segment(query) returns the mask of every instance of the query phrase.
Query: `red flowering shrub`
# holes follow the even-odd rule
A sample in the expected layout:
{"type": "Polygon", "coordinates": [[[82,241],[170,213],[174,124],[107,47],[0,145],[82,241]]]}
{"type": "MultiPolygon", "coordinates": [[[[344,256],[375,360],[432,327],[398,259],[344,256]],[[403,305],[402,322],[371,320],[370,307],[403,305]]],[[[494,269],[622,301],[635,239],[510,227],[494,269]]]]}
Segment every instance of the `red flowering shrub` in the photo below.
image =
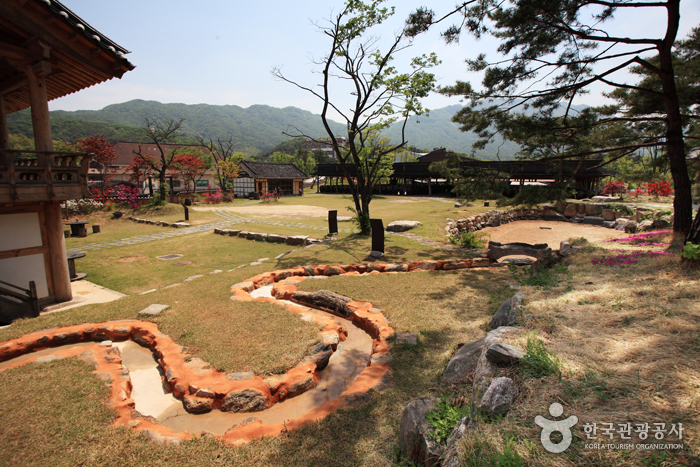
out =
{"type": "Polygon", "coordinates": [[[605,195],[618,194],[626,192],[626,183],[621,181],[616,181],[614,182],[606,182],[602,193],[605,195]]]}

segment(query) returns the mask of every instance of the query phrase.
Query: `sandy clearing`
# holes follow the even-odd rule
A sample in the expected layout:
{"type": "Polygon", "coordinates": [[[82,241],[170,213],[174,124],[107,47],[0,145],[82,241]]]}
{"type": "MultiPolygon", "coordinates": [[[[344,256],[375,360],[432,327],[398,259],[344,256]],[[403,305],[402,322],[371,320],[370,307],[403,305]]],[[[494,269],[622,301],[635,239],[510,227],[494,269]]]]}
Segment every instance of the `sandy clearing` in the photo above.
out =
{"type": "Polygon", "coordinates": [[[485,228],[481,231],[491,235],[490,240],[503,243],[521,242],[533,244],[542,243],[547,243],[551,248],[558,249],[561,241],[576,238],[583,237],[592,243],[601,241],[611,238],[624,238],[629,234],[604,227],[553,221],[533,221],[527,220],[513,222],[496,227],[485,228]],[[543,230],[539,227],[548,227],[543,230]]]}

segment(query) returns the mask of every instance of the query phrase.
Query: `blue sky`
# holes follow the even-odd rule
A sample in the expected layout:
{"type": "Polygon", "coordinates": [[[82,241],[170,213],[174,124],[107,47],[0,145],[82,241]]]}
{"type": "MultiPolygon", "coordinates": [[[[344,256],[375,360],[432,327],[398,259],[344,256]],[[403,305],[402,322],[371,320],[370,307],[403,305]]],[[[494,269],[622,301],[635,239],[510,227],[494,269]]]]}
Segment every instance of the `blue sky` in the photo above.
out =
{"type": "MultiPolygon", "coordinates": [[[[320,114],[320,103],[309,95],[273,78],[270,72],[273,67],[281,66],[286,76],[308,85],[317,82],[312,57],[322,57],[329,43],[312,22],[320,22],[342,8],[342,0],[307,0],[294,2],[278,0],[201,0],[197,2],[177,0],[61,0],[65,5],[112,40],[131,51],[127,56],[136,68],[124,76],[51,102],[50,110],[92,110],[134,99],[154,100],[166,103],[229,105],[247,106],[261,104],[280,108],[294,106],[320,114]]],[[[448,85],[459,79],[479,82],[479,76],[467,74],[463,59],[476,57],[481,51],[487,53],[487,58],[496,59],[494,39],[475,40],[465,35],[459,45],[446,46],[435,31],[416,39],[412,47],[396,57],[397,63],[406,62],[413,56],[435,51],[443,62],[435,71],[440,85],[448,85]]],[[[662,36],[665,25],[662,8],[643,12],[625,10],[609,27],[616,33],[631,37],[662,36]]],[[[700,24],[700,0],[682,0],[680,39],[685,36],[691,27],[700,24]]],[[[386,25],[378,34],[389,37],[412,9],[425,3],[403,0],[398,2],[394,22],[386,25]]],[[[435,95],[426,99],[425,105],[433,109],[459,103],[458,99],[435,95]]],[[[581,103],[597,105],[604,102],[597,89],[581,103]]],[[[429,2],[437,12],[449,9],[454,2],[429,2]]]]}

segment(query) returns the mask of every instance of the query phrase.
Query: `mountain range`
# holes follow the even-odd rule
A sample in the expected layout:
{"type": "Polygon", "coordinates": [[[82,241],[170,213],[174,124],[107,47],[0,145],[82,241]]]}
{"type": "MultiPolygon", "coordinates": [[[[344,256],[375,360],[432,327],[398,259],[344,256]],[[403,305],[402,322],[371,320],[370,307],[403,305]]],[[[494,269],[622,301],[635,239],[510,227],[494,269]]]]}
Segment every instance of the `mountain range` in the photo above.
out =
{"type": "MultiPolygon", "coordinates": [[[[144,141],[144,117],[164,119],[184,119],[181,131],[181,142],[194,142],[198,137],[227,140],[232,137],[236,151],[252,154],[269,152],[278,145],[290,139],[284,132],[294,133],[293,126],[314,137],[324,137],[326,134],[319,115],[294,107],[279,108],[263,105],[255,105],[245,108],[233,105],[183,104],[165,104],[156,101],[134,100],[124,103],[110,105],[100,110],[50,111],[53,138],[72,142],[77,139],[99,134],[112,141],[144,141]]],[[[454,105],[430,111],[429,116],[412,117],[406,125],[406,137],[409,145],[426,150],[443,147],[456,152],[472,154],[472,143],[478,139],[473,133],[461,132],[450,119],[462,106],[454,105]]],[[[473,156],[484,159],[512,159],[519,148],[513,143],[507,142],[500,145],[489,145],[484,150],[476,151],[473,156]]],[[[10,134],[22,134],[32,138],[31,116],[28,109],[8,115],[8,129],[10,134]]],[[[400,125],[396,123],[382,133],[394,141],[401,140],[400,125]]],[[[332,130],[338,134],[344,134],[344,124],[332,122],[332,130]]]]}

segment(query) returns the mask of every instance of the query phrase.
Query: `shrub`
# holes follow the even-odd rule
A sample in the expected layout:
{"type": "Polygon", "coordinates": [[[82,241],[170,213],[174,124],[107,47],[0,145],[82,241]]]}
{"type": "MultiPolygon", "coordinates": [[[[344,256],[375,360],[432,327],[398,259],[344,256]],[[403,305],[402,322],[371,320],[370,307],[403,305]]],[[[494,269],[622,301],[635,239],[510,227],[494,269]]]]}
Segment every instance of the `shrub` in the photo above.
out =
{"type": "Polygon", "coordinates": [[[673,192],[670,181],[661,181],[659,182],[651,182],[647,184],[647,190],[650,195],[655,196],[670,196],[673,192]]]}
{"type": "Polygon", "coordinates": [[[465,231],[455,237],[450,237],[450,241],[453,245],[457,245],[463,248],[473,249],[477,248],[481,248],[485,246],[486,242],[485,237],[490,236],[489,234],[483,233],[469,232],[465,231]]]}
{"type": "Polygon", "coordinates": [[[88,199],[72,200],[67,200],[65,203],[61,204],[61,209],[65,210],[67,207],[68,213],[88,214],[100,209],[104,208],[104,203],[100,201],[93,198],[86,198],[88,199]]]}
{"type": "Polygon", "coordinates": [[[606,182],[602,193],[606,195],[615,194],[620,194],[626,192],[626,184],[621,181],[616,181],[614,182],[606,182]]]}
{"type": "Polygon", "coordinates": [[[208,204],[217,204],[221,203],[224,197],[224,194],[219,187],[216,189],[218,190],[212,193],[205,193],[205,197],[208,204]]]}
{"type": "Polygon", "coordinates": [[[683,248],[682,255],[683,258],[698,261],[700,261],[700,244],[687,243],[683,248]]]}

